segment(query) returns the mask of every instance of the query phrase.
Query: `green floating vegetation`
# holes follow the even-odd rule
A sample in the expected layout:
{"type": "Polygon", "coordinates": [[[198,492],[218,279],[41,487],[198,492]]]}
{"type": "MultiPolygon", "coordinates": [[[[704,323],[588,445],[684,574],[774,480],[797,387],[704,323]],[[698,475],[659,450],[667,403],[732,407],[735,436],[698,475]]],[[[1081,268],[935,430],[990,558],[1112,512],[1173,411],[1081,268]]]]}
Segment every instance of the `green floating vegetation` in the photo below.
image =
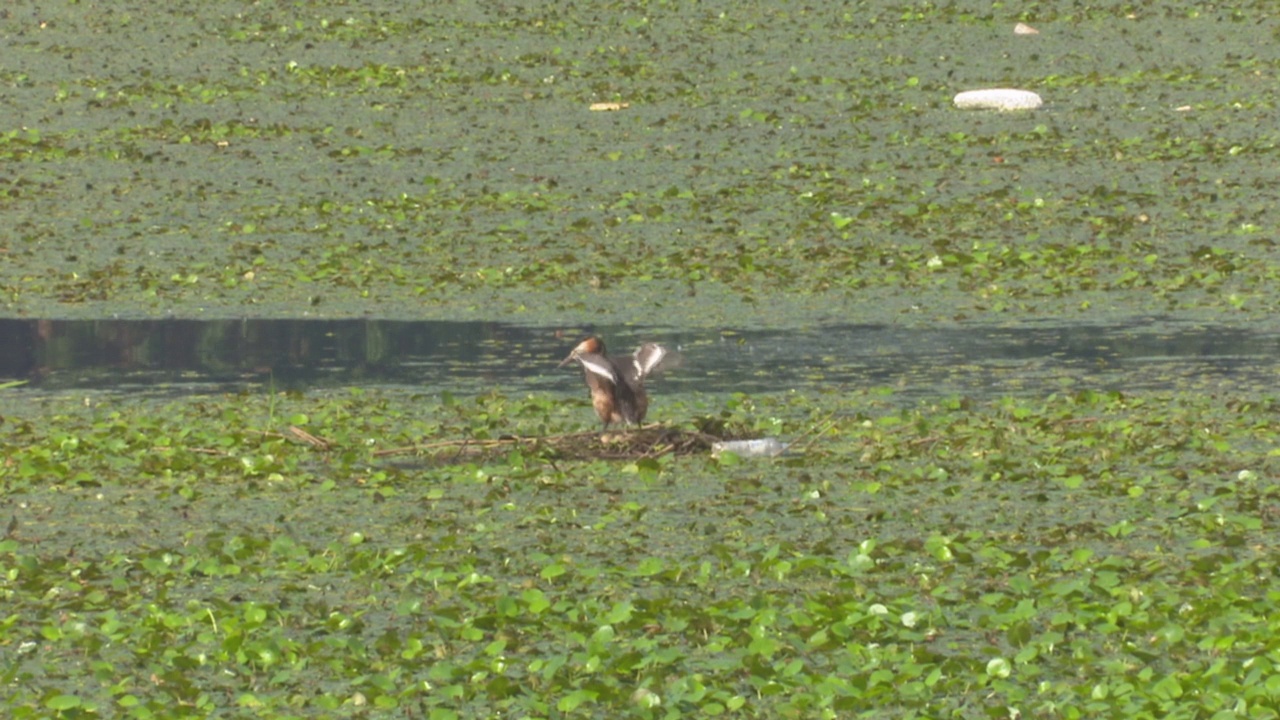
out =
{"type": "Polygon", "coordinates": [[[155,403],[124,398],[9,405],[0,432],[0,490],[5,498],[0,537],[0,702],[14,718],[77,717],[164,718],[230,713],[269,718],[328,716],[669,718],[699,716],[826,718],[1047,717],[1275,717],[1278,695],[1277,487],[1277,400],[1194,393],[1078,393],[978,402],[962,398],[908,405],[881,391],[698,398],[662,407],[669,426],[810,437],[801,452],[768,461],[692,455],[623,460],[573,459],[514,446],[504,455],[444,457],[384,452],[433,440],[569,433],[591,418],[583,403],[493,394],[466,400],[352,391],[328,395],[210,396],[155,403]]]}
{"type": "Polygon", "coordinates": [[[28,317],[184,316],[238,318],[247,315],[508,320],[547,325],[636,323],[638,309],[667,325],[796,327],[852,316],[869,323],[1070,317],[1090,321],[1168,313],[1200,320],[1269,323],[1279,308],[1274,181],[1277,94],[1266,3],[1182,7],[1128,2],[1040,2],[1026,8],[870,1],[833,11],[750,1],[714,11],[696,4],[598,2],[591,8],[546,4],[523,13],[464,6],[405,13],[343,5],[303,13],[256,5],[230,15],[209,4],[181,3],[146,14],[106,18],[77,3],[38,21],[0,72],[24,118],[0,131],[0,157],[12,170],[0,192],[9,231],[0,244],[0,315],[28,317]],[[1004,86],[1041,94],[1045,108],[1015,117],[955,111],[950,102],[959,91],[1004,86]],[[1040,35],[1014,36],[1017,22],[1033,23],[1040,35]],[[952,41],[971,37],[1001,38],[997,44],[952,41]]]}

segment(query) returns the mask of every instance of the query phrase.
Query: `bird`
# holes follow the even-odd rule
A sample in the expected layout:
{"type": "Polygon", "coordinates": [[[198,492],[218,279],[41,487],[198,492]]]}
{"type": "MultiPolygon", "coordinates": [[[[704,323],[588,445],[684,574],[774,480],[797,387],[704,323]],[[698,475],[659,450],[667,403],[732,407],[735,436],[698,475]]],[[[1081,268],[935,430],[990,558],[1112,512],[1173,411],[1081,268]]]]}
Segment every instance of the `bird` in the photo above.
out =
{"type": "Polygon", "coordinates": [[[557,367],[562,367],[575,361],[582,367],[595,411],[604,424],[603,431],[607,431],[610,423],[640,424],[647,412],[648,400],[643,380],[659,367],[669,351],[657,343],[643,343],[630,355],[609,357],[602,339],[593,335],[580,342],[557,367]]]}

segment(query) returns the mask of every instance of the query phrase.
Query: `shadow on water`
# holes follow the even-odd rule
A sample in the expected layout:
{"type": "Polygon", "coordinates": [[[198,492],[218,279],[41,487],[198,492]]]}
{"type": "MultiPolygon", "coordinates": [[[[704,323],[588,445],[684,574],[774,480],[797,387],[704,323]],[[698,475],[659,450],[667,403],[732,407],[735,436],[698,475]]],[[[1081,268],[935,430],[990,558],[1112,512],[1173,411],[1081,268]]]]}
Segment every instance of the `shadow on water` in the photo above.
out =
{"type": "MultiPolygon", "coordinates": [[[[566,391],[580,383],[575,372],[554,367],[583,333],[495,323],[408,322],[369,320],[185,320],[117,321],[0,320],[0,379],[27,379],[26,392],[97,391],[171,395],[280,388],[299,389],[351,386],[408,388],[427,392],[566,391]]],[[[891,386],[908,396],[1029,394],[1082,388],[1126,390],[1224,385],[1265,390],[1275,381],[1280,335],[1227,327],[1182,324],[1168,320],[1146,320],[1108,326],[1034,325],[932,329],[847,325],[792,331],[646,331],[635,328],[594,328],[617,350],[627,350],[642,340],[658,340],[680,350],[683,363],[660,380],[666,391],[757,393],[858,385],[891,386]]]]}

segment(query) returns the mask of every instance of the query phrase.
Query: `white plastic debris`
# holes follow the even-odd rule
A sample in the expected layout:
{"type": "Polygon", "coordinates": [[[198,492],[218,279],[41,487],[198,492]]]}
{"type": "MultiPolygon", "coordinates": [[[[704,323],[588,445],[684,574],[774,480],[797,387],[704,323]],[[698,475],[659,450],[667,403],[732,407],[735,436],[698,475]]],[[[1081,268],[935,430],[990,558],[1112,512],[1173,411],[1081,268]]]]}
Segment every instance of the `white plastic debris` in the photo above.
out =
{"type": "Polygon", "coordinates": [[[711,443],[712,455],[717,456],[722,452],[731,452],[743,458],[766,457],[775,457],[786,451],[787,445],[772,437],[759,439],[727,441],[711,443]]]}
{"type": "Polygon", "coordinates": [[[1040,96],[1035,92],[1017,89],[998,88],[968,91],[957,94],[954,99],[955,107],[962,109],[988,109],[1005,111],[1014,110],[1027,110],[1041,107],[1043,102],[1040,96]]]}

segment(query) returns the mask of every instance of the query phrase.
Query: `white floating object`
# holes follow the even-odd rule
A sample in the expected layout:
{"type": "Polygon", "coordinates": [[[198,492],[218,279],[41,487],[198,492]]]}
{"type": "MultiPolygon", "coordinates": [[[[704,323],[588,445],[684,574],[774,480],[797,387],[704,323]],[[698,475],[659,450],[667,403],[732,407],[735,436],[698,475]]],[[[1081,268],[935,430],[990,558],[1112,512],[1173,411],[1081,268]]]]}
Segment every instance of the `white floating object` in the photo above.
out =
{"type": "Polygon", "coordinates": [[[961,92],[955,96],[954,103],[957,108],[966,109],[989,109],[1005,111],[1010,110],[1024,110],[1040,108],[1043,103],[1041,97],[1035,92],[1017,89],[997,88],[961,92]]]}
{"type": "Polygon", "coordinates": [[[1027,24],[1019,22],[1014,26],[1014,33],[1018,35],[1035,35],[1039,34],[1039,30],[1027,24]]]}
{"type": "Polygon", "coordinates": [[[731,452],[743,458],[766,457],[773,457],[783,454],[787,449],[788,445],[772,437],[758,439],[727,441],[711,443],[712,456],[716,457],[723,452],[731,452]]]}

